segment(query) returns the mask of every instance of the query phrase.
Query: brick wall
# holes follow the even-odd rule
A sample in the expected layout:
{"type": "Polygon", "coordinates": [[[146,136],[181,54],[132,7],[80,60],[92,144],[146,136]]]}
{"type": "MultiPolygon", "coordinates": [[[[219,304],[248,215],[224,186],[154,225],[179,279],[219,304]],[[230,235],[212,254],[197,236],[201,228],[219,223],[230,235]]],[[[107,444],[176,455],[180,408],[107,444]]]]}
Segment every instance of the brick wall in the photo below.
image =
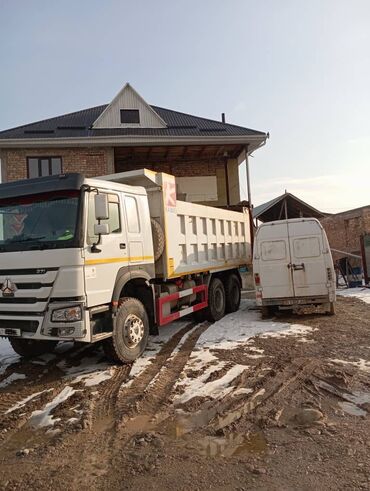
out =
{"type": "MultiPolygon", "coordinates": [[[[321,220],[321,222],[327,234],[329,241],[331,247],[338,250],[355,254],[360,254],[360,237],[365,233],[370,233],[370,206],[334,215],[321,220]]],[[[333,256],[335,260],[342,256],[338,253],[334,253],[333,256]]]]}
{"type": "Polygon", "coordinates": [[[39,156],[51,157],[53,156],[62,158],[62,164],[63,172],[78,172],[83,174],[87,177],[92,177],[105,174],[114,173],[114,163],[113,148],[58,148],[36,149],[17,149],[5,150],[3,154],[5,158],[6,166],[6,181],[12,181],[27,178],[27,157],[35,157],[39,156]]]}

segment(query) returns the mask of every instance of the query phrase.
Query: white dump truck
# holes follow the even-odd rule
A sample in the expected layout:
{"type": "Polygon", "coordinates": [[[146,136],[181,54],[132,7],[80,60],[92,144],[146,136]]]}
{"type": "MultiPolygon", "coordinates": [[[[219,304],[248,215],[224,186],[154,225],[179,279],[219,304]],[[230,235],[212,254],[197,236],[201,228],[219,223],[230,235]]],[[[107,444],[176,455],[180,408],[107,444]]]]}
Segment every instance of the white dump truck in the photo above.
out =
{"type": "Polygon", "coordinates": [[[102,341],[107,355],[115,361],[130,362],[140,356],[146,346],[149,334],[156,334],[160,326],[194,312],[200,318],[215,321],[239,308],[241,292],[241,279],[238,268],[251,264],[251,248],[248,210],[241,213],[177,200],[175,177],[144,169],[91,179],[78,174],[68,174],[0,184],[0,336],[7,337],[16,352],[24,356],[34,356],[52,350],[59,340],[71,340],[89,343],[102,341]]]}
{"type": "Polygon", "coordinates": [[[255,236],[253,260],[253,268],[256,291],[257,305],[261,306],[264,318],[273,313],[277,309],[290,309],[306,305],[323,305],[329,314],[334,314],[336,294],[335,275],[331,252],[326,234],[322,226],[318,220],[313,218],[297,218],[270,222],[262,224],[258,229],[255,236]]]}

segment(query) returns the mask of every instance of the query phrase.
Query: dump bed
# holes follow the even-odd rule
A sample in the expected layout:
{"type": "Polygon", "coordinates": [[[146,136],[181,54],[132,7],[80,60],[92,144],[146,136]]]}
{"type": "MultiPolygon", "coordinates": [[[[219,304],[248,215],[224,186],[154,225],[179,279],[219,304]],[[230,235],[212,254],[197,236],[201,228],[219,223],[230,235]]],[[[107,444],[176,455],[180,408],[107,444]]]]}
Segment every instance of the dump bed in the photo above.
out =
{"type": "Polygon", "coordinates": [[[155,219],[161,225],[165,239],[164,252],[155,265],[157,276],[168,279],[199,272],[223,270],[250,264],[251,260],[251,246],[249,218],[248,209],[241,213],[177,200],[175,177],[164,173],[158,173],[145,169],[127,172],[104,177],[104,179],[131,185],[146,187],[151,217],[155,219]]]}

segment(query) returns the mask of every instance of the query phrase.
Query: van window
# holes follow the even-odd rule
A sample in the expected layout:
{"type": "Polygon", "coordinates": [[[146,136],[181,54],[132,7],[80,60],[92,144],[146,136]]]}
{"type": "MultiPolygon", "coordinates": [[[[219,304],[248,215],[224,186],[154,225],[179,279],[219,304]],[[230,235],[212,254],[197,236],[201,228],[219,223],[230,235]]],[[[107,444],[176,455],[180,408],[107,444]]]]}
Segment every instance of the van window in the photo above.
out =
{"type": "Polygon", "coordinates": [[[137,202],[135,198],[130,196],[125,196],[125,203],[127,216],[128,232],[133,233],[139,233],[140,231],[139,215],[138,214],[137,202]]]}
{"type": "Polygon", "coordinates": [[[261,253],[262,259],[267,261],[272,260],[278,260],[286,258],[286,245],[285,241],[266,241],[261,243],[261,253]]]}
{"type": "Polygon", "coordinates": [[[294,239],[293,244],[295,257],[299,258],[303,258],[316,257],[320,256],[320,245],[319,241],[317,237],[308,237],[302,238],[294,239]]]}
{"type": "MultiPolygon", "coordinates": [[[[101,220],[100,224],[101,223],[106,223],[109,225],[109,229],[110,233],[120,233],[122,229],[121,228],[120,210],[119,205],[119,200],[117,195],[108,195],[109,203],[108,202],[109,210],[109,220],[101,220]]],[[[90,193],[89,200],[88,218],[87,235],[87,243],[92,244],[97,241],[98,237],[94,235],[94,224],[96,223],[95,216],[95,212],[94,199],[95,193],[90,193]]]]}

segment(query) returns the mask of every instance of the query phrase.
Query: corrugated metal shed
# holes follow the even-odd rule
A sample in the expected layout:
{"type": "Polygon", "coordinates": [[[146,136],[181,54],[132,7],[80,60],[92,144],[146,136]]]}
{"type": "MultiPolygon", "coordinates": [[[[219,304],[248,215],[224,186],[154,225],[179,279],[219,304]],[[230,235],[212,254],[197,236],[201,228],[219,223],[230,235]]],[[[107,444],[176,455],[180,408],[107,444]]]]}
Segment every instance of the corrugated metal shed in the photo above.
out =
{"type": "Polygon", "coordinates": [[[262,222],[266,222],[288,218],[301,218],[299,217],[316,218],[320,219],[329,215],[320,211],[300,199],[292,194],[287,192],[267,202],[253,208],[253,218],[262,222]]]}

